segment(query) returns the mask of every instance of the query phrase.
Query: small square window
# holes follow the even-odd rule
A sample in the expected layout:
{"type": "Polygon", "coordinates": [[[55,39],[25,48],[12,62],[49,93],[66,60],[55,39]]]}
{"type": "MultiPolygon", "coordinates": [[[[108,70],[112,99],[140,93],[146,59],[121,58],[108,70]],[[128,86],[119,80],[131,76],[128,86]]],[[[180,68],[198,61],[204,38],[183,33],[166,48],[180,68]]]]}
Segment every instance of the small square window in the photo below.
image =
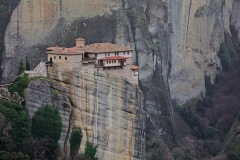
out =
{"type": "Polygon", "coordinates": [[[61,59],[61,56],[59,56],[59,59],[61,59]]]}
{"type": "Polygon", "coordinates": [[[67,57],[65,57],[65,60],[67,60],[67,57]]]}
{"type": "Polygon", "coordinates": [[[54,59],[56,59],[56,56],[54,56],[54,59]]]}

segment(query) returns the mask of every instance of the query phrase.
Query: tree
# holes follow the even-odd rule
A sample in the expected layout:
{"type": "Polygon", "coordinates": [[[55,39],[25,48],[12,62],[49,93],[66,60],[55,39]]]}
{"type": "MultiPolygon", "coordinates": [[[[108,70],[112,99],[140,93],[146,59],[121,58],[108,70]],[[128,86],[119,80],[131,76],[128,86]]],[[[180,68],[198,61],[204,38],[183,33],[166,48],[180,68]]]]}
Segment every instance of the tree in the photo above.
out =
{"type": "Polygon", "coordinates": [[[82,132],[80,128],[73,128],[71,135],[70,142],[70,153],[71,159],[75,159],[74,158],[76,155],[79,149],[81,141],[82,141],[82,132]]]}
{"type": "Polygon", "coordinates": [[[8,123],[6,125],[3,129],[1,135],[1,143],[6,143],[2,145],[5,145],[7,149],[8,147],[8,146],[11,148],[13,142],[13,145],[17,145],[19,148],[21,145],[23,140],[29,137],[30,133],[29,126],[29,121],[27,112],[25,111],[21,105],[16,104],[1,100],[0,103],[0,113],[5,116],[8,123]],[[10,147],[9,145],[11,144],[11,146],[10,147]]]}
{"type": "Polygon", "coordinates": [[[20,74],[24,73],[25,69],[25,67],[24,67],[22,59],[21,58],[19,69],[18,67],[18,71],[17,75],[22,75],[20,74]]]}
{"type": "Polygon", "coordinates": [[[27,71],[30,70],[30,64],[26,56],[26,69],[27,71]]]}
{"type": "Polygon", "coordinates": [[[86,157],[88,157],[89,160],[96,160],[99,158],[95,157],[97,149],[97,146],[94,147],[92,143],[88,142],[87,141],[85,149],[85,153],[84,153],[86,157]]]}
{"type": "Polygon", "coordinates": [[[47,105],[46,106],[39,108],[35,113],[32,120],[32,133],[34,138],[41,138],[48,137],[54,140],[56,144],[60,138],[62,126],[61,118],[59,113],[57,109],[47,105]]]}

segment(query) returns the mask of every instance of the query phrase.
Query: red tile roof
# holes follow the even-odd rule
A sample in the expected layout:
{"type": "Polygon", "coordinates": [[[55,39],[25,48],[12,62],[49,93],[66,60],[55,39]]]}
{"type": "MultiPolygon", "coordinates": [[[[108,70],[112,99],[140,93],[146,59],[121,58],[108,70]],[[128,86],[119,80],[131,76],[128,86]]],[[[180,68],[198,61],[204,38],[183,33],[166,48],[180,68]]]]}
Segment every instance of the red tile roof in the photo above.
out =
{"type": "Polygon", "coordinates": [[[57,47],[51,47],[47,48],[49,51],[45,53],[52,54],[56,54],[71,55],[75,55],[82,54],[83,50],[81,48],[75,47],[71,48],[57,47]]]}
{"type": "MultiPolygon", "coordinates": [[[[124,52],[129,51],[133,51],[133,49],[127,47],[123,47],[119,45],[110,43],[93,43],[95,44],[86,45],[86,46],[82,48],[77,47],[69,48],[61,47],[55,46],[57,47],[50,47],[46,49],[51,50],[45,53],[60,54],[81,54],[81,52],[94,53],[94,54],[99,53],[106,53],[115,52],[119,52],[123,51],[124,52]]],[[[83,40],[85,39],[79,38],[76,40],[83,40]]]]}
{"type": "Polygon", "coordinates": [[[86,45],[84,48],[85,52],[92,53],[106,53],[113,52],[128,51],[132,51],[133,49],[125,47],[122,47],[116,44],[108,43],[93,43],[95,44],[86,45]]]}
{"type": "Polygon", "coordinates": [[[139,69],[139,67],[137,66],[132,66],[131,69],[134,70],[139,69]]]}
{"type": "Polygon", "coordinates": [[[100,59],[103,60],[117,60],[126,59],[130,57],[117,56],[113,56],[111,57],[107,57],[100,59]]]}

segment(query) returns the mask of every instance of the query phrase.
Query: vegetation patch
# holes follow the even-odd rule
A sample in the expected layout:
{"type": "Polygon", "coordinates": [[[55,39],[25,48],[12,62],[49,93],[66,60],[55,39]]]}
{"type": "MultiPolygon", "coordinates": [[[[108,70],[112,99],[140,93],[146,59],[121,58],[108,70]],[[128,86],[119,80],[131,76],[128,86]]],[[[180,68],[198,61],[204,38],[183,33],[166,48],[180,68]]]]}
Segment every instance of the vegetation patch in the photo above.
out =
{"type": "Polygon", "coordinates": [[[30,80],[27,74],[23,74],[23,75],[18,76],[9,87],[8,89],[11,94],[15,93],[13,92],[18,92],[21,97],[24,97],[24,91],[28,86],[30,82],[30,80]]]}
{"type": "Polygon", "coordinates": [[[239,137],[235,137],[225,149],[225,151],[227,154],[228,159],[231,160],[237,160],[237,158],[240,158],[240,137],[238,136],[239,137]]]}
{"type": "Polygon", "coordinates": [[[28,156],[23,154],[24,153],[19,152],[15,153],[17,152],[10,152],[4,151],[0,151],[0,159],[3,160],[30,160],[28,156]]]}
{"type": "Polygon", "coordinates": [[[85,153],[84,153],[86,157],[90,160],[98,160],[97,156],[96,158],[97,146],[94,146],[92,143],[88,142],[87,141],[85,149],[85,153]]]}
{"type": "Polygon", "coordinates": [[[208,99],[210,98],[206,96],[201,99],[194,99],[186,103],[182,106],[177,107],[174,109],[177,115],[181,117],[188,125],[191,129],[192,130],[192,134],[198,138],[203,138],[203,139],[207,138],[211,138],[218,134],[219,132],[220,131],[216,128],[212,127],[206,127],[202,122],[202,118],[201,118],[198,116],[204,117],[206,112],[207,108],[211,107],[211,99],[208,99]]]}
{"type": "Polygon", "coordinates": [[[36,111],[33,117],[32,122],[32,134],[34,138],[41,138],[48,137],[52,139],[57,143],[60,138],[62,128],[62,124],[60,115],[57,109],[50,106],[46,105],[36,111]]]}
{"type": "Polygon", "coordinates": [[[70,153],[71,159],[74,159],[80,147],[80,146],[82,139],[82,132],[80,128],[73,128],[70,139],[70,153]]]}
{"type": "Polygon", "coordinates": [[[236,56],[235,48],[235,44],[233,39],[229,34],[225,33],[225,38],[224,42],[220,45],[220,49],[218,55],[219,59],[220,58],[222,66],[224,70],[230,70],[233,66],[236,56]]]}
{"type": "Polygon", "coordinates": [[[10,122],[9,126],[10,128],[8,129],[6,128],[8,124],[6,124],[5,128],[8,133],[9,130],[8,137],[2,133],[1,137],[3,136],[6,138],[4,142],[2,141],[0,141],[0,146],[9,146],[11,148],[15,148],[15,144],[17,148],[18,147],[21,147],[21,145],[24,139],[28,138],[30,136],[29,121],[28,115],[26,111],[23,108],[23,106],[13,103],[6,101],[0,100],[0,113],[2,113],[6,118],[8,122],[10,122]],[[6,144],[4,143],[5,141],[6,143],[6,144]]]}

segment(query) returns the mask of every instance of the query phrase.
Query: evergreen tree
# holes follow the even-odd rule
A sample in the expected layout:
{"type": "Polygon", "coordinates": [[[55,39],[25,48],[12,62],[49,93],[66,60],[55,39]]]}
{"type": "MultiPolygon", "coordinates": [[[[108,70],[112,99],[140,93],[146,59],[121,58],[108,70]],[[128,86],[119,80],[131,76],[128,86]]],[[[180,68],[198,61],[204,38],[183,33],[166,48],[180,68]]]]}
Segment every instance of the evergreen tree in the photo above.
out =
{"type": "Polygon", "coordinates": [[[80,128],[73,128],[71,135],[70,142],[70,153],[71,159],[75,159],[76,154],[77,154],[80,147],[80,144],[82,140],[82,132],[80,128]]]}
{"type": "Polygon", "coordinates": [[[30,70],[30,64],[26,56],[26,69],[27,71],[30,70]]]}
{"type": "Polygon", "coordinates": [[[22,59],[21,58],[20,66],[19,66],[17,75],[21,75],[25,70],[25,67],[24,67],[22,59]]]}

